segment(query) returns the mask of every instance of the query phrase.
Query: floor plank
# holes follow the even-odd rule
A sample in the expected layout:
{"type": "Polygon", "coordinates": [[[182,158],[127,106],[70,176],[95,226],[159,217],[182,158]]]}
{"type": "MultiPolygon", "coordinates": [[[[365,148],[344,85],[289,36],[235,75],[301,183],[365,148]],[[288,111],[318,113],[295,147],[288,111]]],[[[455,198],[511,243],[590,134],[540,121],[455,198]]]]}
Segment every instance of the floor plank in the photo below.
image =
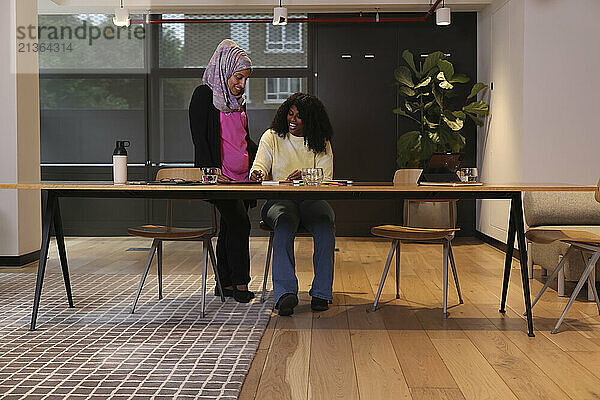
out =
{"type": "MultiPolygon", "coordinates": [[[[373,302],[390,245],[390,241],[371,238],[337,238],[334,302],[329,311],[313,314],[310,310],[308,291],[313,277],[312,254],[312,238],[298,238],[295,242],[300,304],[292,317],[280,318],[274,314],[267,328],[241,391],[239,399],[349,399],[386,400],[391,398],[460,400],[493,398],[512,399],[600,399],[600,318],[593,302],[585,302],[585,292],[575,301],[558,335],[549,334],[568,299],[557,297],[554,283],[534,308],[535,339],[526,336],[526,325],[519,263],[514,259],[510,280],[506,314],[499,313],[504,257],[502,252],[475,239],[456,238],[453,247],[465,304],[459,306],[452,278],[449,285],[450,318],[442,319],[442,265],[440,245],[413,243],[402,245],[401,253],[400,298],[395,298],[395,276],[393,264],[383,290],[379,308],[375,313],[367,312],[373,302]]],[[[131,248],[148,248],[151,241],[134,237],[112,238],[65,238],[71,273],[120,274],[141,274],[147,257],[147,251],[126,251],[131,248]]],[[[164,247],[163,274],[200,274],[201,244],[194,242],[167,242],[164,247]]],[[[266,255],[267,238],[251,238],[251,274],[262,277],[266,255]]],[[[50,247],[47,273],[61,273],[54,240],[50,247]]],[[[545,282],[536,266],[530,284],[533,297],[545,282]]],[[[0,271],[29,273],[37,271],[36,263],[20,268],[4,268],[0,271]]],[[[156,275],[156,261],[149,272],[156,275]]],[[[136,287],[124,288],[134,294],[136,287]]]]}

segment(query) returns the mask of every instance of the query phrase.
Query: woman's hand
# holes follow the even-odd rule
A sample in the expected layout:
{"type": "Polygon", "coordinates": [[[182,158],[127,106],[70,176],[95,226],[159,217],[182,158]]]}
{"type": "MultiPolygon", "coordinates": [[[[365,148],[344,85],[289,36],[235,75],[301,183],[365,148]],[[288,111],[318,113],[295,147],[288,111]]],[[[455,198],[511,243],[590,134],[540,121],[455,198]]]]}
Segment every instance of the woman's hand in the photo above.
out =
{"type": "Polygon", "coordinates": [[[287,178],[287,180],[291,181],[295,180],[299,180],[302,179],[302,175],[300,170],[296,170],[290,174],[287,178]]]}
{"type": "Polygon", "coordinates": [[[258,170],[253,170],[250,176],[250,181],[257,182],[262,182],[262,181],[264,177],[262,171],[258,170]]]}
{"type": "Polygon", "coordinates": [[[219,174],[218,177],[217,182],[221,183],[230,181],[232,180],[228,177],[222,174],[219,174]]]}

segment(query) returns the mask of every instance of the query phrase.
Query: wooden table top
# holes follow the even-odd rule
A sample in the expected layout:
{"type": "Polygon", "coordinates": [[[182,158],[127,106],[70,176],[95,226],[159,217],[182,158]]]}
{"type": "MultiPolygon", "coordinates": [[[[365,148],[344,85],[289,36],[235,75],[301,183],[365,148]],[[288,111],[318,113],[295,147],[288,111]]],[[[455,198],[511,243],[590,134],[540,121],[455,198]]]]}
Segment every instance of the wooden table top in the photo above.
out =
{"type": "Polygon", "coordinates": [[[248,184],[186,185],[182,184],[174,185],[157,185],[137,184],[115,185],[111,182],[88,181],[82,182],[69,181],[53,182],[47,182],[28,184],[23,183],[13,184],[0,183],[0,189],[39,190],[63,190],[140,191],[214,191],[219,192],[232,190],[246,192],[279,192],[298,191],[321,192],[451,192],[455,191],[468,192],[521,191],[573,191],[592,192],[596,190],[597,186],[587,186],[558,183],[520,183],[444,186],[395,185],[387,182],[358,182],[353,185],[345,186],[326,185],[318,186],[295,186],[291,184],[270,185],[248,184]]]}

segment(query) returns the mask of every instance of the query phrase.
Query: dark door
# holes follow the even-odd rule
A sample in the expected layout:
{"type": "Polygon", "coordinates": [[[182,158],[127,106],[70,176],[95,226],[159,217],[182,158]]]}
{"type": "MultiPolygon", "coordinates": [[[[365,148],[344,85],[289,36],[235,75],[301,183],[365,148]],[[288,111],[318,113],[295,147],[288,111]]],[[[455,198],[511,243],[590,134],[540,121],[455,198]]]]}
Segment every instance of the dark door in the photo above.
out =
{"type": "MultiPolygon", "coordinates": [[[[316,94],[326,106],[334,129],[333,149],[334,153],[334,177],[366,181],[391,182],[396,166],[396,118],[392,111],[396,101],[393,72],[398,63],[396,27],[390,24],[334,24],[318,23],[316,30],[316,94]]],[[[398,223],[396,201],[341,201],[333,203],[336,213],[337,235],[368,235],[371,226],[383,223],[398,223]]]]}

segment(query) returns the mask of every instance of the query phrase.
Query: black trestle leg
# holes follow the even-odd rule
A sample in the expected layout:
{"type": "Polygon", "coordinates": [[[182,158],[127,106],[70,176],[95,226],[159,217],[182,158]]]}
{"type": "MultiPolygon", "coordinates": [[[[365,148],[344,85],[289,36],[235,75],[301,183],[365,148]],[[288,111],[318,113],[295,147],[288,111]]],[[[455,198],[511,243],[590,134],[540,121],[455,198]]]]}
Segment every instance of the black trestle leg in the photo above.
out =
{"type": "Polygon", "coordinates": [[[42,241],[38,266],[37,276],[32,315],[30,327],[31,332],[35,330],[36,322],[39,306],[45,269],[46,267],[48,251],[50,239],[50,231],[55,207],[56,197],[51,192],[43,191],[44,197],[46,197],[46,204],[42,218],[42,241]]]}
{"type": "Polygon", "coordinates": [[[70,307],[74,307],[72,296],[67,260],[66,249],[64,241],[64,234],[62,225],[62,221],[60,211],[59,201],[60,200],[56,199],[53,220],[56,239],[60,260],[69,306],[70,307]]]}
{"type": "Polygon", "coordinates": [[[532,316],[530,292],[528,271],[527,264],[527,255],[522,206],[521,194],[519,193],[513,200],[515,207],[510,207],[514,209],[515,228],[519,249],[522,281],[525,305],[527,317],[528,329],[528,337],[534,337],[532,316]]]}
{"type": "Polygon", "coordinates": [[[505,267],[504,272],[502,292],[501,299],[501,307],[499,311],[501,313],[505,313],[505,307],[507,295],[509,281],[512,263],[513,251],[514,246],[516,229],[515,230],[514,209],[514,203],[515,203],[514,199],[511,201],[511,205],[509,215],[508,237],[507,239],[505,261],[505,267]]]}

